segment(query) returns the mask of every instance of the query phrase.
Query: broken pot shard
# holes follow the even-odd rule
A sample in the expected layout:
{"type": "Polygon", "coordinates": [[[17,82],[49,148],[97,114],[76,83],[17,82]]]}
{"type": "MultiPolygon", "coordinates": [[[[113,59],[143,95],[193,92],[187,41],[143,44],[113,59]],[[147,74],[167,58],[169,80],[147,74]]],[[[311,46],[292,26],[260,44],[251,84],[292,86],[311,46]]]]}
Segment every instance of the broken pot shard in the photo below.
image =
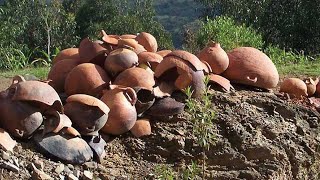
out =
{"type": "Polygon", "coordinates": [[[9,98],[14,101],[23,101],[32,102],[34,106],[39,106],[39,107],[42,113],[48,109],[52,108],[60,112],[63,112],[63,108],[62,103],[59,96],[55,90],[49,85],[46,83],[38,81],[23,81],[25,82],[16,83],[11,85],[5,92],[6,95],[7,93],[7,98],[9,98]]]}
{"type": "Polygon", "coordinates": [[[45,152],[46,155],[52,156],[64,162],[72,164],[81,164],[86,162],[92,159],[93,157],[93,153],[89,145],[82,139],[78,137],[73,137],[67,134],[59,134],[51,133],[47,134],[43,137],[41,133],[37,133],[34,137],[34,140],[36,144],[41,150],[45,152]]]}
{"type": "Polygon", "coordinates": [[[4,129],[0,128],[0,148],[1,148],[6,151],[10,151],[12,152],[14,147],[16,146],[16,141],[11,138],[10,136],[4,129]]]}
{"type": "Polygon", "coordinates": [[[169,97],[164,97],[166,98],[158,99],[156,100],[152,107],[148,109],[145,113],[151,116],[169,116],[179,114],[183,112],[185,106],[183,103],[179,102],[174,99],[169,97]]]}
{"type": "Polygon", "coordinates": [[[91,148],[93,152],[93,156],[94,160],[100,163],[101,163],[106,154],[105,151],[104,147],[106,146],[106,143],[104,139],[99,135],[97,136],[83,136],[83,138],[88,144],[91,148]]]}
{"type": "Polygon", "coordinates": [[[101,32],[102,37],[102,41],[108,44],[114,45],[118,45],[118,39],[109,35],[103,30],[101,32]]]}
{"type": "Polygon", "coordinates": [[[131,130],[130,130],[132,134],[136,137],[138,137],[138,138],[143,136],[147,136],[151,134],[151,126],[149,120],[150,119],[140,119],[138,120],[137,120],[135,124],[131,130]]]}
{"type": "Polygon", "coordinates": [[[216,84],[220,86],[225,92],[229,92],[231,88],[232,90],[233,88],[233,86],[231,85],[229,80],[219,75],[212,74],[208,75],[210,76],[210,80],[209,83],[212,84],[216,85],[216,84]]]}
{"type": "Polygon", "coordinates": [[[46,134],[50,132],[58,133],[59,131],[65,127],[71,127],[72,123],[68,116],[64,114],[59,113],[58,111],[50,110],[44,113],[45,118],[46,117],[44,121],[44,127],[43,134],[46,134]]]}
{"type": "Polygon", "coordinates": [[[73,123],[73,127],[74,127],[79,131],[81,135],[98,135],[98,131],[104,126],[108,119],[108,115],[110,110],[107,105],[100,100],[94,97],[88,95],[80,94],[70,96],[66,101],[68,102],[64,105],[65,113],[70,118],[73,123]]]}
{"type": "Polygon", "coordinates": [[[152,91],[138,87],[133,89],[136,91],[137,97],[137,101],[135,105],[138,116],[141,117],[145,111],[149,109],[153,104],[155,101],[155,97],[152,91]]]}
{"type": "Polygon", "coordinates": [[[311,96],[315,94],[316,90],[317,82],[318,84],[319,80],[317,77],[315,80],[309,77],[310,78],[307,78],[303,80],[307,86],[307,90],[308,96],[311,96]]]}
{"type": "Polygon", "coordinates": [[[140,44],[149,52],[157,52],[158,46],[157,41],[155,37],[149,33],[145,32],[140,32],[142,33],[139,33],[135,39],[140,44]]]}

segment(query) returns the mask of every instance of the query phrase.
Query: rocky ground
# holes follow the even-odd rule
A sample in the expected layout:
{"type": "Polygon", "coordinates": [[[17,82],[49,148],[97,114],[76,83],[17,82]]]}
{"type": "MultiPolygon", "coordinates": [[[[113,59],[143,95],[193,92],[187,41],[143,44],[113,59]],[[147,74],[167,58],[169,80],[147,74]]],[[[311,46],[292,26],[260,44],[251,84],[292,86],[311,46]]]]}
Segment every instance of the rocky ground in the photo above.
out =
{"type": "MultiPolygon", "coordinates": [[[[320,166],[319,155],[319,128],[320,114],[309,106],[307,101],[293,101],[282,95],[269,92],[262,92],[236,88],[237,92],[225,93],[213,91],[213,103],[216,110],[216,142],[207,153],[206,170],[206,179],[320,179],[319,172],[320,166]]],[[[195,138],[192,134],[192,123],[187,120],[184,114],[174,117],[165,117],[151,120],[152,126],[152,133],[149,137],[135,138],[129,133],[116,137],[103,136],[108,143],[105,149],[107,154],[101,164],[90,162],[80,165],[63,164],[54,159],[50,159],[39,153],[32,140],[19,142],[12,153],[0,150],[0,179],[29,179],[38,175],[42,172],[54,179],[99,179],[157,179],[159,172],[155,172],[157,168],[164,165],[170,167],[177,171],[192,162],[201,160],[201,149],[195,142],[195,138]],[[35,166],[40,172],[35,173],[35,166]]]]}

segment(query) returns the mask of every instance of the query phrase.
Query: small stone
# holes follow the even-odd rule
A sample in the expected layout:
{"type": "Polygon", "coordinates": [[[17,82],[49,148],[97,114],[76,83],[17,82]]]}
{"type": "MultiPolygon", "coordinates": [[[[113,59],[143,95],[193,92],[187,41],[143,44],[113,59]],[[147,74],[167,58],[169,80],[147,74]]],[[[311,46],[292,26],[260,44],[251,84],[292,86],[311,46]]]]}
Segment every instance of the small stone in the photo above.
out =
{"type": "Polygon", "coordinates": [[[12,152],[14,147],[15,147],[17,143],[16,142],[16,141],[11,138],[11,137],[4,129],[0,128],[0,148],[4,149],[6,151],[10,151],[12,152]]]}
{"type": "Polygon", "coordinates": [[[87,162],[83,164],[85,168],[86,169],[96,169],[98,166],[96,162],[90,161],[92,162],[87,162]]]}
{"type": "Polygon", "coordinates": [[[49,180],[53,179],[52,177],[42,171],[40,171],[40,170],[36,168],[36,167],[33,163],[31,164],[32,168],[32,179],[35,180],[49,180]]]}
{"type": "Polygon", "coordinates": [[[64,171],[65,166],[63,165],[65,164],[60,164],[56,167],[55,171],[58,175],[59,174],[64,171]]]}
{"type": "Polygon", "coordinates": [[[65,180],[65,176],[60,174],[59,175],[59,179],[61,180],[65,180]]]}
{"type": "Polygon", "coordinates": [[[68,180],[78,180],[78,179],[74,174],[70,173],[68,176],[68,180]]]}
{"type": "Polygon", "coordinates": [[[73,174],[78,178],[80,177],[80,171],[78,170],[74,170],[73,174]]]}
{"type": "Polygon", "coordinates": [[[67,174],[71,173],[71,170],[67,167],[69,166],[64,166],[64,172],[67,174]]]}
{"type": "Polygon", "coordinates": [[[36,158],[33,162],[36,167],[41,170],[43,170],[44,166],[44,165],[43,161],[42,161],[37,158],[37,160],[36,158]]]}
{"type": "Polygon", "coordinates": [[[19,168],[15,165],[9,162],[1,162],[0,164],[0,168],[8,169],[9,170],[15,172],[19,172],[19,168]]]}
{"type": "Polygon", "coordinates": [[[74,170],[74,166],[71,164],[67,164],[67,166],[70,170],[74,170]]]}
{"type": "Polygon", "coordinates": [[[9,160],[10,158],[10,157],[9,153],[8,153],[4,151],[2,151],[2,156],[1,156],[3,160],[9,160]]]}
{"type": "Polygon", "coordinates": [[[89,171],[85,170],[83,174],[83,180],[92,180],[93,178],[93,173],[89,171]]]}

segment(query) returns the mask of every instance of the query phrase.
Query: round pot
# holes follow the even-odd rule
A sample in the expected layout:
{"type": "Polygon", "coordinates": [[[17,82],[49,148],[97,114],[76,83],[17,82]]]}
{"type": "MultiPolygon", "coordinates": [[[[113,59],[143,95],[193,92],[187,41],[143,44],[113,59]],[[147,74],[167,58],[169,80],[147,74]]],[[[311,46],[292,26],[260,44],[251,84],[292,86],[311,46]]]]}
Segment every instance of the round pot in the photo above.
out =
{"type": "Polygon", "coordinates": [[[301,79],[295,78],[286,78],[282,83],[280,87],[280,92],[288,93],[291,97],[294,97],[299,98],[308,96],[307,90],[307,86],[301,79]]]}
{"type": "Polygon", "coordinates": [[[139,33],[135,39],[140,44],[149,52],[157,52],[158,46],[157,41],[155,37],[149,33],[145,32],[140,32],[142,33],[139,33]]]}
{"type": "Polygon", "coordinates": [[[52,62],[53,65],[60,61],[61,60],[68,59],[72,59],[79,60],[80,58],[79,53],[79,49],[77,48],[68,48],[66,49],[65,49],[59,52],[54,58],[52,62]]]}

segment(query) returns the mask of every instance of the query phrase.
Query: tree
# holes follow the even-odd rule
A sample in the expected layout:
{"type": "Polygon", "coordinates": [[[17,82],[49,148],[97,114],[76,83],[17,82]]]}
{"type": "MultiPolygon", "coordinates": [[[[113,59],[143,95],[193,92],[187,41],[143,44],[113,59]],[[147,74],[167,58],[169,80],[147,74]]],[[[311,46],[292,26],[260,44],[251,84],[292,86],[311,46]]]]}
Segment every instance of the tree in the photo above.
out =
{"type": "Polygon", "coordinates": [[[105,0],[87,0],[79,10],[77,14],[76,20],[78,25],[78,34],[83,38],[87,36],[94,38],[96,38],[101,29],[103,29],[109,34],[135,34],[143,31],[148,32],[154,35],[158,42],[160,48],[167,49],[171,49],[173,46],[171,38],[169,33],[165,31],[162,25],[158,22],[154,20],[155,12],[151,0],[138,0],[127,2],[129,1],[105,0]]]}
{"type": "Polygon", "coordinates": [[[252,26],[259,30],[263,35],[265,42],[276,44],[283,48],[289,49],[293,49],[297,51],[304,51],[310,54],[316,54],[320,52],[319,45],[320,47],[320,31],[318,30],[320,26],[320,2],[309,0],[285,0],[281,1],[273,0],[195,0],[207,6],[204,16],[214,17],[217,15],[224,15],[231,16],[239,22],[252,26]]]}

